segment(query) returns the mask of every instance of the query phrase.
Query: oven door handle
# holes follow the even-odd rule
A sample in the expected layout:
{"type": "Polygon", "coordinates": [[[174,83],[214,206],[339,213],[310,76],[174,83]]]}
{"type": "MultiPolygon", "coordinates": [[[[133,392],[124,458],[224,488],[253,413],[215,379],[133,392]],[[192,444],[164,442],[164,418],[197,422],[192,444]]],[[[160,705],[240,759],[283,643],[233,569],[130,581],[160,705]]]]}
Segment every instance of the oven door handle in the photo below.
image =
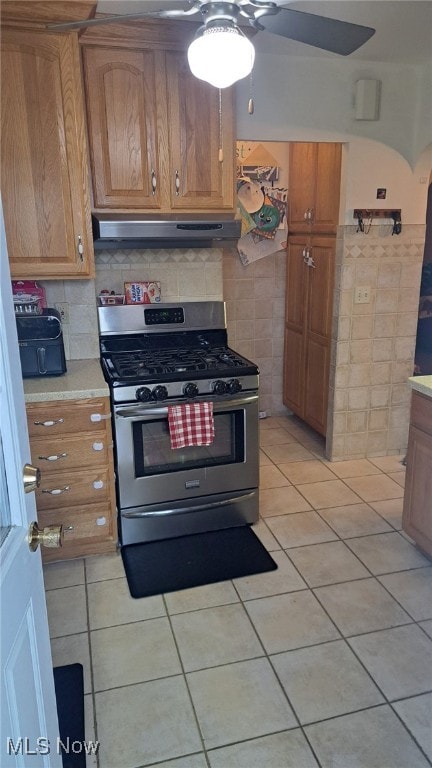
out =
{"type": "MultiPolygon", "coordinates": [[[[115,415],[124,418],[141,418],[144,416],[168,416],[168,406],[155,408],[143,406],[141,407],[119,407],[117,406],[115,410],[115,415]]],[[[258,394],[214,403],[213,408],[214,411],[224,410],[236,407],[240,407],[258,401],[258,394]]]]}
{"type": "Polygon", "coordinates": [[[256,493],[256,490],[248,493],[237,496],[230,497],[230,498],[199,505],[191,505],[184,507],[169,509],[147,511],[129,512],[121,511],[121,517],[130,519],[135,518],[152,517],[156,517],[175,514],[192,513],[209,509],[219,508],[234,503],[232,502],[244,501],[253,497],[256,493]]]}

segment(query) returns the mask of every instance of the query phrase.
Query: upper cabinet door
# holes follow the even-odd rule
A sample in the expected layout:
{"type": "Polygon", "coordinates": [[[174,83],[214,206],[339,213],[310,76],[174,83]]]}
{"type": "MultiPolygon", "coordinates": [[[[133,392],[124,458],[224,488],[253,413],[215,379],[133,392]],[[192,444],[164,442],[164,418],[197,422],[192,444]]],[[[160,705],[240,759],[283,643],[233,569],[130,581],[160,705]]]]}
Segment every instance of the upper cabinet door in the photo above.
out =
{"type": "Polygon", "coordinates": [[[316,144],[312,143],[301,142],[299,143],[290,143],[289,148],[289,191],[288,214],[289,233],[304,232],[310,233],[310,223],[309,214],[314,204],[315,194],[316,154],[316,144]]]}
{"type": "Polygon", "coordinates": [[[312,215],[312,233],[336,233],[339,220],[341,165],[341,151],[342,145],[338,143],[319,143],[316,146],[315,200],[312,215]]]}
{"type": "Polygon", "coordinates": [[[171,209],[234,209],[234,142],[232,90],[227,88],[222,91],[221,113],[219,107],[219,90],[193,76],[188,66],[185,54],[171,51],[166,53],[167,67],[167,85],[168,117],[170,137],[171,163],[169,187],[171,209]]]}
{"type": "Polygon", "coordinates": [[[96,47],[83,47],[83,55],[86,89],[87,113],[95,208],[146,209],[159,209],[164,203],[163,189],[167,172],[161,161],[168,163],[168,151],[166,145],[167,129],[162,95],[165,91],[165,81],[163,73],[164,54],[149,50],[96,47]]]}
{"type": "Polygon", "coordinates": [[[339,219],[340,185],[341,163],[341,143],[290,143],[289,176],[289,202],[288,221],[290,233],[331,234],[336,233],[339,219]]]}
{"type": "Polygon", "coordinates": [[[2,132],[1,155],[1,185],[11,273],[13,278],[59,278],[88,277],[94,274],[87,162],[78,42],[76,33],[59,34],[3,28],[1,42],[1,124],[2,132]]]}

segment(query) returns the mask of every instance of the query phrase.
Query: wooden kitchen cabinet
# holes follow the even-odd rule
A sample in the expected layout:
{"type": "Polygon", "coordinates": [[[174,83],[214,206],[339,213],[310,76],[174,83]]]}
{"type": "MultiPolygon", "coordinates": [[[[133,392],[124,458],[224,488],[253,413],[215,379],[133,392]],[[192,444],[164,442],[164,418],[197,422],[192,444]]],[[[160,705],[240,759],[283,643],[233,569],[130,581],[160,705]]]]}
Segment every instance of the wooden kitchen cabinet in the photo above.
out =
{"type": "Polygon", "coordinates": [[[195,211],[234,211],[234,116],[232,94],[227,88],[222,93],[222,122],[220,131],[218,90],[191,75],[184,51],[139,46],[136,40],[120,44],[117,35],[115,45],[85,43],[82,47],[86,93],[89,142],[93,184],[94,210],[106,210],[146,212],[195,211]],[[219,157],[220,139],[222,140],[223,159],[219,157]]]}
{"type": "Polygon", "coordinates": [[[61,549],[42,549],[43,560],[47,562],[116,551],[117,530],[112,440],[109,399],[105,398],[31,403],[27,404],[27,414],[32,464],[39,467],[42,475],[40,487],[35,491],[39,526],[62,525],[64,530],[64,543],[61,549]]]}
{"type": "Polygon", "coordinates": [[[331,236],[337,233],[339,214],[341,159],[341,143],[290,143],[289,177],[288,230],[284,359],[283,402],[291,410],[321,434],[326,435],[329,381],[336,238],[331,236]]]}
{"type": "Polygon", "coordinates": [[[334,271],[336,239],[326,236],[307,237],[300,235],[295,235],[288,238],[286,291],[283,398],[284,404],[297,415],[321,434],[326,434],[331,338],[334,271]]]}
{"type": "Polygon", "coordinates": [[[290,144],[289,153],[289,181],[288,226],[289,233],[303,233],[336,234],[339,218],[340,185],[341,169],[341,143],[321,143],[295,142],[290,144]]]}
{"type": "Polygon", "coordinates": [[[406,463],[406,478],[404,494],[402,525],[403,529],[418,545],[427,555],[432,556],[432,415],[432,398],[413,390],[411,406],[411,415],[406,463]]]}
{"type": "Polygon", "coordinates": [[[94,275],[94,266],[87,159],[78,39],[76,33],[56,34],[38,29],[3,27],[1,38],[1,184],[7,242],[12,278],[37,279],[87,278],[94,275]]]}

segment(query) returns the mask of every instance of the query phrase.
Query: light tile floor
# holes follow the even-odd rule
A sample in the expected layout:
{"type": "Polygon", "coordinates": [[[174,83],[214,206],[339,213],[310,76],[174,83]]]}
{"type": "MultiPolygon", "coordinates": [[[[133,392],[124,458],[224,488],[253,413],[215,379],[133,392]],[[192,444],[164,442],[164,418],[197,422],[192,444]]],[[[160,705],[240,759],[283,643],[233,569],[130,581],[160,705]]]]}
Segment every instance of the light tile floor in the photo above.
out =
{"type": "Polygon", "coordinates": [[[100,756],[87,759],[91,768],[282,768],[422,768],[432,765],[432,564],[401,530],[404,469],[398,456],[331,463],[324,458],[322,440],[293,416],[261,421],[261,519],[255,530],[278,564],[277,571],[136,601],[129,596],[120,556],[112,555],[50,565],[44,569],[54,665],[81,662],[84,666],[87,737],[100,740],[100,756]]]}

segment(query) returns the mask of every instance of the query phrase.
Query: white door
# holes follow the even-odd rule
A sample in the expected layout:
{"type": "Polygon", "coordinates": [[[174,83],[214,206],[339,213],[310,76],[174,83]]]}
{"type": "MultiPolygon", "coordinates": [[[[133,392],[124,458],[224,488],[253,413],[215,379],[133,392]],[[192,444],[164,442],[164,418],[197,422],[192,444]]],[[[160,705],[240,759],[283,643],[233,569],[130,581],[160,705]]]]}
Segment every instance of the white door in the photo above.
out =
{"type": "Polygon", "coordinates": [[[30,552],[27,537],[30,522],[36,520],[36,507],[33,493],[23,494],[23,466],[31,462],[20,364],[2,212],[0,203],[0,473],[0,604],[1,680],[0,767],[11,766],[25,768],[60,768],[62,761],[57,749],[58,726],[45,598],[40,551],[30,552]]]}

